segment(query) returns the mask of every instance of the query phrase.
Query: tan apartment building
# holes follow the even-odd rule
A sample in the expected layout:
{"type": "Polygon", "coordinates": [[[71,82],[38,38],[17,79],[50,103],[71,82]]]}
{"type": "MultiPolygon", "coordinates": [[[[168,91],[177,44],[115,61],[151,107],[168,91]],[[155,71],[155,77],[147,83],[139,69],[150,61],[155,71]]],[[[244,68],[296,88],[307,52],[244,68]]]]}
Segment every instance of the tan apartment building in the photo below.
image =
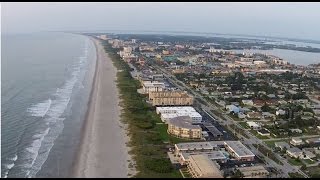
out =
{"type": "Polygon", "coordinates": [[[149,101],[152,101],[152,105],[155,106],[182,105],[193,105],[193,97],[187,94],[187,92],[183,91],[163,91],[159,92],[149,92],[149,101]]]}
{"type": "Polygon", "coordinates": [[[191,174],[193,178],[223,178],[219,169],[216,163],[209,159],[208,156],[204,155],[192,155],[190,156],[189,157],[189,161],[187,165],[189,173],[191,174]]]}
{"type": "Polygon", "coordinates": [[[173,118],[168,121],[168,128],[167,132],[170,134],[180,138],[195,139],[201,139],[202,137],[202,130],[200,126],[198,125],[193,125],[192,123],[192,119],[188,116],[179,116],[174,118],[173,118]]]}

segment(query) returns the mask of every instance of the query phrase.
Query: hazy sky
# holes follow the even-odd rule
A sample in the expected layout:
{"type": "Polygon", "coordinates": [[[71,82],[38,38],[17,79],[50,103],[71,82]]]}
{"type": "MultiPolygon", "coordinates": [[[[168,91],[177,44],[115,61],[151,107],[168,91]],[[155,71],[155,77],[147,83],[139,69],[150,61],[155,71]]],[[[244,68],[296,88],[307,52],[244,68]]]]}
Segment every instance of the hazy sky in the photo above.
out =
{"type": "Polygon", "coordinates": [[[1,3],[1,28],[2,32],[7,33],[59,30],[80,30],[84,31],[95,30],[111,30],[115,29],[130,30],[178,31],[187,31],[240,34],[261,35],[315,39],[320,40],[320,3],[123,3],[57,3],[1,3]]]}

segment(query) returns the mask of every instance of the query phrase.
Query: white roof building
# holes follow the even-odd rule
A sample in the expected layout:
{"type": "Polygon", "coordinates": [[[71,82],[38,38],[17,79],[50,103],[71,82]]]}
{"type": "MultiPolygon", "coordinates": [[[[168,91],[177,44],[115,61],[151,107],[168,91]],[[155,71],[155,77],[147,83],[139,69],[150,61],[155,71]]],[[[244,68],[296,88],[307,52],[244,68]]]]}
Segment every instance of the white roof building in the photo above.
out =
{"type": "Polygon", "coordinates": [[[253,121],[250,121],[246,122],[249,127],[253,129],[259,129],[262,127],[260,125],[253,121]]]}
{"type": "Polygon", "coordinates": [[[201,123],[202,119],[202,117],[194,108],[190,106],[185,106],[187,107],[156,107],[156,110],[157,114],[161,114],[161,120],[164,122],[166,122],[171,119],[180,116],[188,116],[192,119],[192,123],[194,124],[201,123]]]}

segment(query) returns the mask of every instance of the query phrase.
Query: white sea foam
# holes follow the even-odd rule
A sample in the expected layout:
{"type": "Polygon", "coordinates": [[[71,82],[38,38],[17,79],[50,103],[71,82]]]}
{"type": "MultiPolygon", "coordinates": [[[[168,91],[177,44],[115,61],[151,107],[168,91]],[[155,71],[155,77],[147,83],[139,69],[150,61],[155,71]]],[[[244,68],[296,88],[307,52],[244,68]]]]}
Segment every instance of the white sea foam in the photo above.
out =
{"type": "Polygon", "coordinates": [[[7,164],[4,164],[5,170],[4,174],[2,178],[7,178],[7,176],[9,172],[10,169],[14,167],[15,163],[15,162],[18,158],[18,157],[15,153],[14,157],[8,157],[7,160],[11,162],[7,164]]]}
{"type": "Polygon", "coordinates": [[[7,158],[7,159],[12,161],[16,161],[18,158],[17,154],[14,154],[16,155],[12,158],[7,158]]]}
{"type": "Polygon", "coordinates": [[[51,105],[52,101],[53,100],[49,99],[45,101],[31,106],[27,111],[32,115],[30,116],[43,117],[44,117],[47,112],[49,109],[51,105]]]}
{"type": "Polygon", "coordinates": [[[88,45],[86,42],[86,47],[84,51],[84,56],[80,56],[77,63],[73,64],[68,70],[72,70],[71,77],[67,80],[63,86],[57,89],[53,96],[50,100],[50,106],[45,111],[40,112],[41,108],[40,107],[45,106],[39,102],[38,106],[31,107],[29,113],[30,111],[32,115],[36,114],[45,117],[43,122],[48,128],[39,133],[32,136],[34,139],[31,145],[27,147],[25,152],[32,161],[27,163],[28,169],[26,173],[26,177],[34,177],[41,168],[43,164],[46,160],[53,145],[55,140],[61,133],[64,127],[64,123],[63,122],[65,118],[61,117],[68,106],[73,90],[81,75],[82,69],[84,65],[87,61],[88,51],[88,45]]]}

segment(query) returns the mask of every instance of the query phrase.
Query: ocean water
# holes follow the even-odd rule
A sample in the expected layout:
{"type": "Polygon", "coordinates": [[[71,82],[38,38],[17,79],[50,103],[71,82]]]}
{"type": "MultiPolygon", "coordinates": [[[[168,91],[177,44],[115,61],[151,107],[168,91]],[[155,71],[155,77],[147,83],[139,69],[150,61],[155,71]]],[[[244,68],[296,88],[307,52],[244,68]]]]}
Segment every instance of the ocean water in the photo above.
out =
{"type": "Polygon", "coordinates": [[[63,33],[37,33],[33,34],[2,35],[2,51],[1,110],[1,177],[70,177],[72,167],[80,140],[81,132],[90,92],[91,88],[96,56],[95,48],[93,42],[85,36],[63,33]]]}

